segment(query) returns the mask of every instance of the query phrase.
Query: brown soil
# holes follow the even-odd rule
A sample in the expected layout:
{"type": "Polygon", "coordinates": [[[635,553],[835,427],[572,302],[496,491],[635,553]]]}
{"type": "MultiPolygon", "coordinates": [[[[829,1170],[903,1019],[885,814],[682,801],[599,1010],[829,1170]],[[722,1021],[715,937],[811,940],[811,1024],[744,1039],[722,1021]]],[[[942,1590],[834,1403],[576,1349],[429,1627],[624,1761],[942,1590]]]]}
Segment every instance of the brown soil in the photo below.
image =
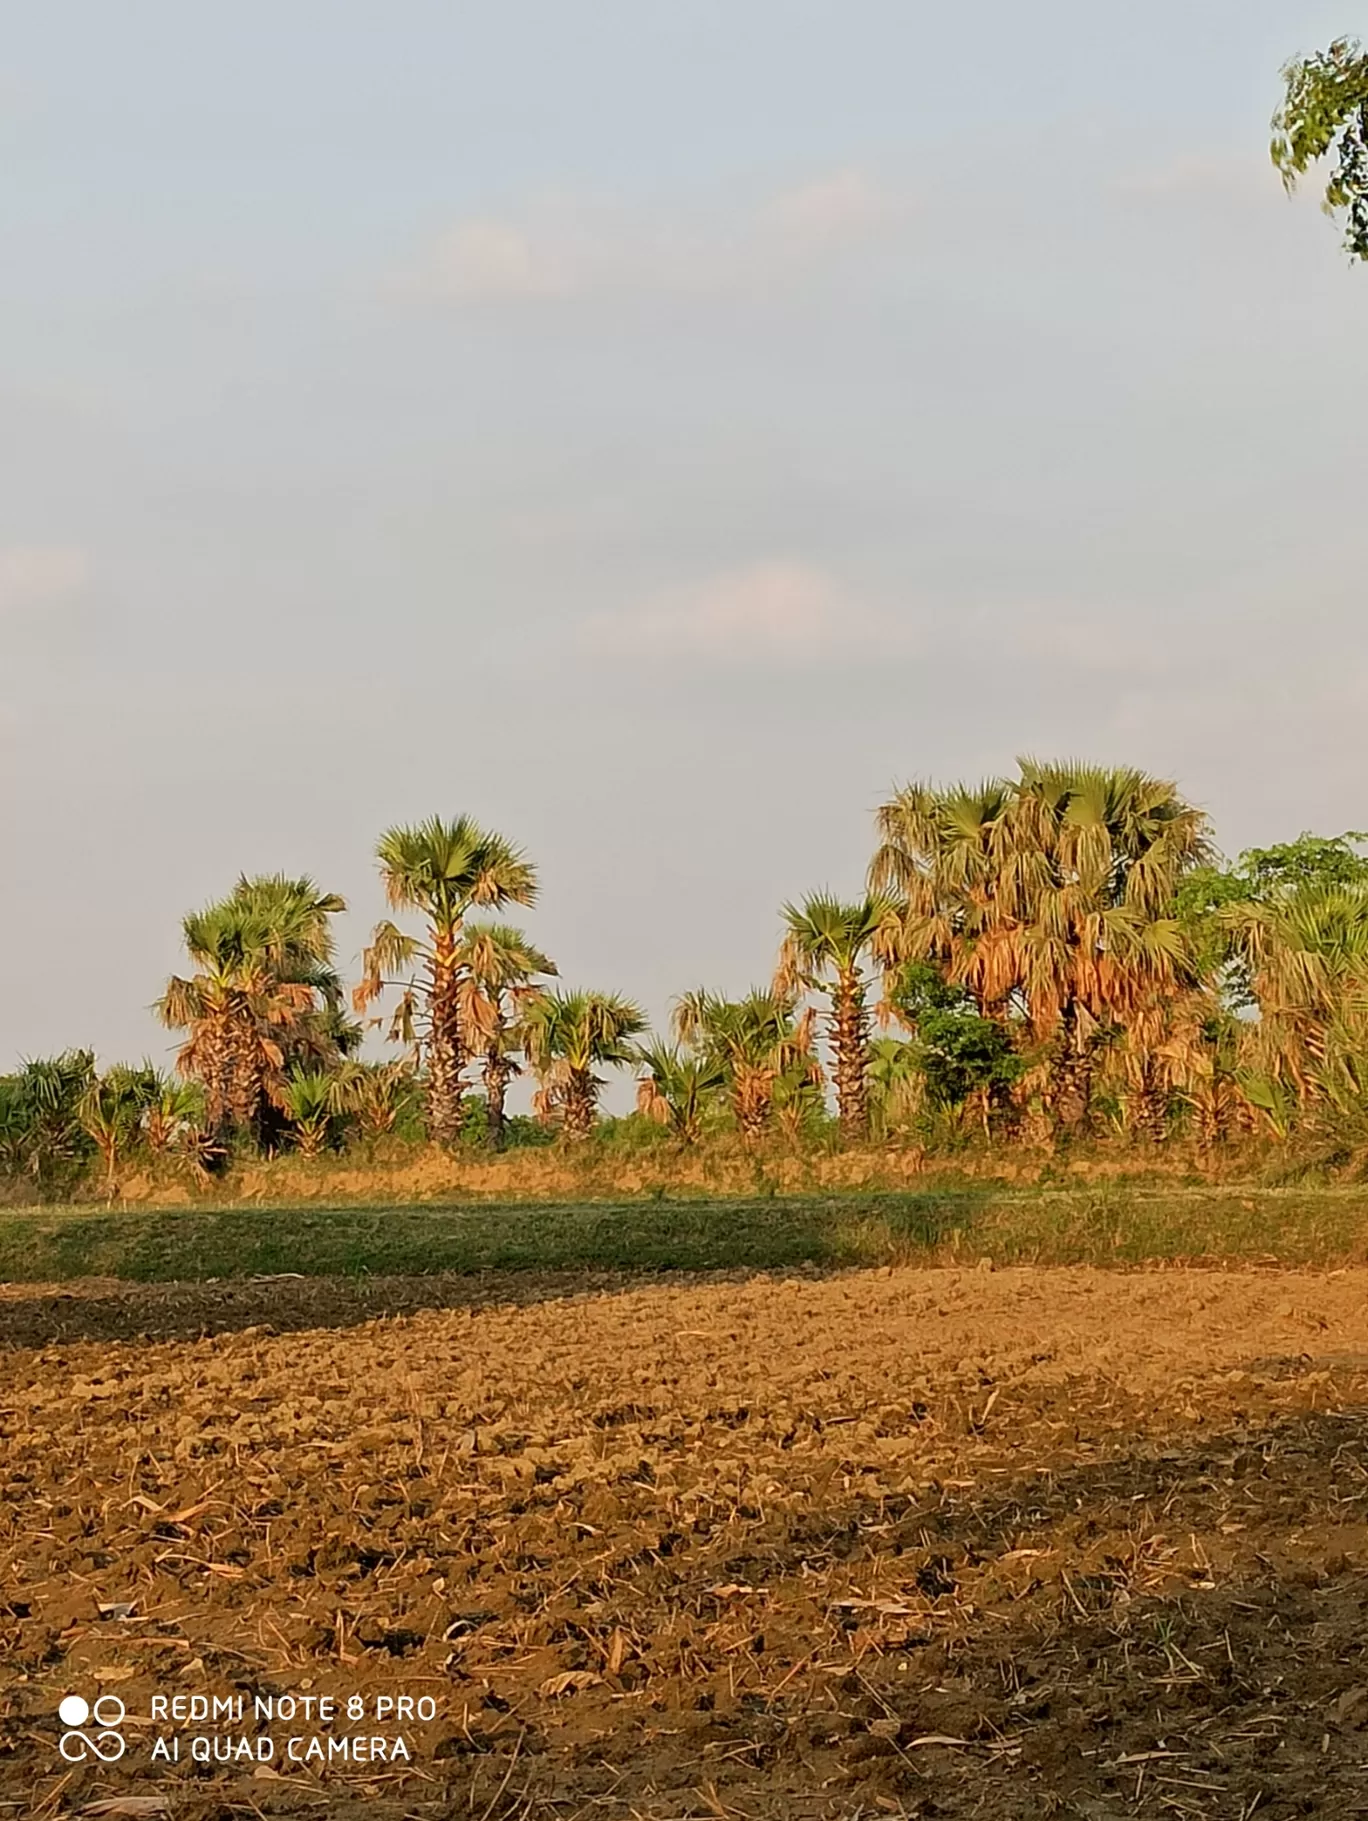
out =
{"type": "Polygon", "coordinates": [[[35,1348],[32,1306],[0,1359],[0,1814],[165,1813],[185,1821],[287,1815],[364,1818],[665,1817],[1231,1817],[1368,1814],[1368,1274],[906,1270],[807,1280],[698,1283],[393,1316],[359,1325],[346,1299],[288,1335],[251,1327],[191,1341],[58,1340],[35,1348]],[[412,1763],[306,1769],[152,1764],[154,1695],[431,1695],[433,1723],[360,1729],[407,1736],[412,1763]],[[58,1699],[103,1688],[127,1703],[127,1755],[112,1767],[66,1766],[58,1755],[58,1699]]]}

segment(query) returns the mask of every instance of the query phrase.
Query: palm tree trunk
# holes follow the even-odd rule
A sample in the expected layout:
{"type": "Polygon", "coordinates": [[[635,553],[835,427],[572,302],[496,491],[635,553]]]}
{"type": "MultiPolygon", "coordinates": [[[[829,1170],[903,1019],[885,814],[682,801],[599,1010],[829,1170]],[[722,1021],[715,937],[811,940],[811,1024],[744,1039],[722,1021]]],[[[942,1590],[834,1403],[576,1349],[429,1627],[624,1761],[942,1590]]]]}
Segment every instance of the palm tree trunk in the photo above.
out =
{"type": "Polygon", "coordinates": [[[1052,1066],[1048,1102],[1057,1125],[1067,1131],[1077,1131],[1085,1126],[1090,1112],[1093,1060],[1091,1049],[1080,1033],[1076,1006],[1070,1003],[1065,1006],[1061,1020],[1061,1029],[1052,1066]]]}
{"type": "Polygon", "coordinates": [[[1147,1056],[1141,1064],[1140,1082],[1135,1096],[1134,1109],[1134,1123],[1137,1134],[1159,1145],[1165,1137],[1167,1111],[1167,1097],[1158,1078],[1153,1059],[1147,1056]]]}
{"type": "Polygon", "coordinates": [[[748,1143],[758,1142],[763,1135],[769,1119],[772,1101],[770,1081],[767,1072],[756,1069],[738,1069],[734,1079],[733,1109],[744,1140],[748,1143]]]}
{"type": "Polygon", "coordinates": [[[205,1122],[208,1135],[215,1144],[222,1144],[226,1139],[230,1122],[230,1079],[232,1067],[232,1043],[227,1014],[215,1012],[209,1025],[204,1046],[204,1060],[201,1076],[205,1092],[205,1122]]]}
{"type": "Polygon", "coordinates": [[[832,1038],[839,1119],[842,1136],[846,1141],[858,1141],[866,1135],[868,1126],[866,1073],[868,1065],[867,1018],[862,987],[857,974],[844,972],[837,982],[832,1011],[832,1038]]]}
{"type": "Polygon", "coordinates": [[[464,1056],[461,1031],[454,932],[446,931],[436,934],[430,966],[429,1027],[426,1061],[429,1136],[434,1143],[448,1148],[458,1143],[463,1121],[463,1094],[462,1071],[464,1056]]]}
{"type": "Polygon", "coordinates": [[[260,1072],[253,1051],[254,1046],[252,1034],[239,1028],[234,1031],[228,1098],[230,1122],[237,1133],[255,1135],[256,1122],[261,1102],[260,1072]]]}
{"type": "Polygon", "coordinates": [[[566,1072],[563,1128],[567,1137],[579,1140],[589,1136],[594,1122],[596,1095],[591,1070],[572,1068],[566,1072]]]}
{"type": "Polygon", "coordinates": [[[510,1069],[497,1039],[486,1048],[483,1073],[486,1099],[487,1138],[491,1148],[499,1152],[504,1148],[506,1135],[506,1120],[505,1111],[506,1093],[510,1069]]]}

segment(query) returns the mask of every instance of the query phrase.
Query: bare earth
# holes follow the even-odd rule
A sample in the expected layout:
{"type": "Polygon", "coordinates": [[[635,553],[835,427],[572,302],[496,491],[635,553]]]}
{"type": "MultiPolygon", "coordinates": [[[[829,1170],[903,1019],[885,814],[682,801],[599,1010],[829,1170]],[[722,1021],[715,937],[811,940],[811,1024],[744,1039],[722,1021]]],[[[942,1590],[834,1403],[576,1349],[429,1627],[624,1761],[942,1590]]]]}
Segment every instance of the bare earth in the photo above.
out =
{"type": "Polygon", "coordinates": [[[0,1304],[0,1815],[165,1814],[188,1821],[284,1815],[366,1818],[695,1817],[1256,1817],[1368,1815],[1368,1273],[906,1269],[835,1276],[592,1289],[523,1282],[524,1306],[391,1288],[367,1306],[345,1287],[288,1283],[150,1290],[11,1288],[0,1304]],[[255,1722],[253,1695],[430,1696],[434,1721],[358,1729],[407,1740],[410,1761],[290,1765],[283,1741],[312,1729],[255,1722]],[[108,1767],[62,1761],[58,1700],[103,1689],[127,1705],[125,1756],[108,1767]],[[154,1723],[153,1696],[243,1693],[250,1716],[239,1726],[154,1723]],[[272,1763],[193,1764],[192,1734],[275,1738],[272,1763]],[[180,1763],[153,1762],[154,1738],[180,1737],[180,1763]]]}

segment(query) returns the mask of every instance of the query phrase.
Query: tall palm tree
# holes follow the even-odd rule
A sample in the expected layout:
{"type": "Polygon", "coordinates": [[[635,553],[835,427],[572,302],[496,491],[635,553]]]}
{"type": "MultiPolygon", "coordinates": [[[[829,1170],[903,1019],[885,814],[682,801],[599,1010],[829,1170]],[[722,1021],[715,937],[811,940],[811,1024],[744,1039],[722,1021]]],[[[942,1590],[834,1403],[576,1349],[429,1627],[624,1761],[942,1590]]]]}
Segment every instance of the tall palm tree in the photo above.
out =
{"type": "Polygon", "coordinates": [[[718,1066],[727,1084],[733,1114],[744,1137],[750,1143],[761,1137],[769,1124],[780,1079],[793,1072],[821,1079],[812,1050],[811,1019],[806,1015],[795,1017],[794,1001],[772,990],[755,989],[736,1002],[700,988],[677,999],[673,1016],[674,1033],[687,1048],[718,1066]]]}
{"type": "Polygon", "coordinates": [[[187,915],[182,924],[185,945],[195,970],[188,977],[172,976],[156,1008],[165,1026],[188,1033],[176,1059],[180,1072],[204,1084],[207,1132],[218,1143],[233,1132],[252,1129],[267,1085],[277,1079],[285,1063],[280,1035],[306,1013],[313,995],[302,984],[277,982],[270,965],[271,931],[260,918],[227,901],[187,915]]]}
{"type": "Polygon", "coordinates": [[[775,979],[776,994],[788,998],[801,991],[819,991],[830,998],[828,1018],[840,1127],[847,1140],[863,1138],[868,1128],[866,1081],[869,1027],[865,962],[872,957],[891,965],[897,949],[897,907],[890,897],[871,895],[850,904],[823,892],[783,908],[786,931],[775,979]]]}
{"type": "Polygon", "coordinates": [[[496,1150],[504,1148],[506,1126],[505,1107],[508,1082],[521,1072],[514,1056],[521,1044],[519,1022],[540,989],[535,983],[539,976],[556,976],[557,967],[516,928],[492,923],[466,924],[457,951],[460,985],[460,1010],[468,1044],[481,1060],[489,1144],[496,1150]]]}
{"type": "Polygon", "coordinates": [[[1212,854],[1205,814],[1182,800],[1173,784],[1134,770],[1021,760],[1018,779],[942,792],[917,784],[900,793],[878,813],[881,842],[871,867],[871,887],[896,892],[901,900],[900,958],[936,962],[950,982],[967,988],[985,1014],[1005,1023],[1020,1015],[1034,1039],[1051,1047],[1046,1096],[1061,1126],[1076,1126],[1087,1116],[1100,1044],[1109,1030],[1128,1031],[1143,1044],[1146,1014],[1167,996],[1198,990],[1198,970],[1174,903],[1178,881],[1212,854]]]}
{"type": "Polygon", "coordinates": [[[467,1033],[462,1015],[460,940],[464,920],[470,908],[534,903],[537,877],[532,864],[505,839],[462,816],[450,822],[436,816],[418,825],[392,827],[379,840],[376,851],[390,904],[397,910],[419,913],[427,922],[423,938],[408,935],[389,920],[377,925],[363,959],[363,980],[353,994],[355,1009],[361,1013],[391,984],[401,985],[401,996],[390,1025],[390,1037],[417,1044],[425,1067],[428,1129],[433,1142],[449,1146],[457,1140],[462,1124],[463,1073],[468,1057],[467,1033]],[[395,982],[385,976],[408,967],[414,970],[407,981],[395,982]]]}
{"type": "Polygon", "coordinates": [[[287,1062],[330,1068],[359,1048],[363,1032],[347,1015],[342,980],[336,968],[331,919],[347,907],[341,895],[321,891],[311,878],[275,875],[241,876],[227,902],[259,917],[272,933],[272,970],[277,980],[307,987],[316,999],[306,1016],[297,1021],[288,1036],[287,1062]]]}
{"type": "Polygon", "coordinates": [[[685,1053],[658,1040],[638,1048],[634,1057],[642,1072],[638,1080],[637,1111],[663,1125],[668,1125],[685,1145],[696,1142],[709,1101],[726,1083],[726,1072],[715,1058],[685,1053]]]}
{"type": "Polygon", "coordinates": [[[1008,847],[1023,864],[1011,875],[1007,911],[1020,924],[1006,948],[1015,950],[1026,1003],[1037,1037],[1055,1037],[1050,1099],[1061,1125],[1076,1126],[1087,1118],[1099,1041],[1107,1025],[1122,1030],[1136,1059],[1145,1119],[1154,1130],[1164,1073],[1159,1041],[1176,1001],[1197,995],[1201,984],[1187,932],[1175,909],[1181,876],[1212,857],[1207,817],[1180,797],[1174,784],[1129,768],[1113,769],[1022,761],[1008,820],[1008,847]]]}
{"type": "Polygon", "coordinates": [[[184,917],[183,938],[195,971],[188,977],[173,976],[156,1008],[166,1026],[189,1033],[177,1057],[180,1071],[203,1082],[209,1133],[219,1142],[230,1132],[255,1133],[267,1106],[283,1109],[284,1077],[291,1063],[334,1064],[354,1037],[340,1013],[340,986],[332,966],[333,948],[329,919],[345,906],[340,896],[321,893],[311,880],[273,876],[241,880],[226,899],[184,917]]]}
{"type": "Polygon", "coordinates": [[[592,1129],[603,1081],[595,1072],[598,1067],[629,1065],[636,1057],[630,1041],[646,1029],[646,1019],[637,1005],[619,996],[582,991],[559,991],[536,995],[527,1006],[522,1026],[523,1042],[530,1063],[543,1081],[539,1100],[544,1111],[559,1109],[567,1137],[582,1138],[592,1129]]]}

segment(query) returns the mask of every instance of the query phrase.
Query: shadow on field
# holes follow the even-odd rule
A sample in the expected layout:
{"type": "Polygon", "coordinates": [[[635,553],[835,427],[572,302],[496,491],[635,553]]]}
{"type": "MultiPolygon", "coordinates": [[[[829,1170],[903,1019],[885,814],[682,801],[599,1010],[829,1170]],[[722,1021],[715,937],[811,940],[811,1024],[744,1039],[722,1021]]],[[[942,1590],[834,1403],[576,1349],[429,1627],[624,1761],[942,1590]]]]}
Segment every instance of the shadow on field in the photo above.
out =
{"type": "MultiPolygon", "coordinates": [[[[380,1675],[394,1635],[406,1638],[408,1676],[470,1650],[454,1681],[462,1713],[422,1764],[421,1782],[333,1794],[332,1821],[627,1821],[699,1821],[724,1815],[756,1821],[1040,1821],[1252,1821],[1363,1815],[1368,1734],[1367,1381],[1362,1362],[1331,1382],[1324,1360],[1271,1361],[1272,1383],[1205,1381],[1218,1395],[1173,1433],[1144,1398],[1097,1379],[1016,1388],[997,1415],[968,1413],[964,1460],[1017,1436],[1026,1446],[996,1484],[958,1476],[872,1499],[851,1472],[805,1479],[803,1452],[791,1456],[797,1490],[741,1526],[725,1521],[665,1531],[665,1512],[622,1511],[568,1524],[549,1550],[546,1514],[519,1489],[498,1507],[499,1544],[481,1561],[480,1605],[445,1633],[387,1632],[435,1561],[407,1553],[405,1533],[454,1567],[465,1548],[415,1507],[379,1540],[354,1502],[339,1498],[342,1556],[387,1567],[364,1591],[347,1577],[359,1618],[346,1662],[359,1678],[380,1675]],[[631,1624],[631,1657],[589,1673],[579,1652],[595,1634],[624,1639],[631,1624]],[[538,1685],[549,1664],[578,1664],[585,1682],[566,1700],[538,1685]],[[572,1573],[607,1611],[556,1613],[572,1573]]],[[[54,1809],[57,1719],[44,1680],[82,1634],[65,1607],[59,1633],[44,1609],[50,1590],[36,1574],[22,1601],[0,1610],[0,1659],[22,1674],[8,1710],[13,1756],[0,1759],[0,1788],[54,1809]]],[[[262,1805],[234,1804],[225,1768],[167,1783],[179,1821],[212,1821],[231,1812],[318,1815],[318,1787],[281,1778],[262,1805]]],[[[241,1601],[221,1586],[194,1599],[195,1650],[214,1668],[255,1675],[241,1601]]],[[[90,1552],[90,1510],[28,1489],[37,1528],[81,1549],[55,1570],[63,1587],[90,1552]]],[[[277,1539],[274,1556],[252,1565],[257,1595],[285,1606],[284,1586],[316,1581],[316,1563],[277,1539]]],[[[130,1546],[152,1581],[167,1541],[143,1530],[130,1546]]],[[[343,1671],[325,1626],[311,1673],[343,1671]]],[[[734,1451],[745,1437],[722,1422],[722,1447],[734,1451]]],[[[108,1662],[109,1639],[84,1641],[108,1662]]]]}
{"type": "Polygon", "coordinates": [[[818,1274],[915,1256],[971,1232],[990,1191],[952,1193],[445,1207],[46,1211],[0,1216],[0,1318],[0,1346],[29,1347],[87,1339],[186,1339],[260,1325],[283,1331],[345,1326],[420,1310],[531,1303],[578,1294],[608,1293],[651,1282],[740,1281],[761,1274],[818,1274]]]}
{"type": "Polygon", "coordinates": [[[438,1310],[525,1306],[575,1296],[607,1295],[650,1286],[740,1282],[759,1276],[821,1278],[841,1267],[800,1266],[767,1273],[758,1268],[703,1272],[512,1271],[367,1278],[295,1276],[145,1284],[97,1280],[79,1281],[59,1289],[10,1287],[0,1291],[0,1349],[33,1348],[95,1340],[186,1341],[254,1328],[276,1333],[345,1328],[378,1319],[438,1310]]]}
{"type": "MultiPolygon", "coordinates": [[[[887,1658],[859,1682],[871,1716],[900,1720],[899,1742],[930,1735],[964,1743],[934,1759],[906,1751],[874,1760],[899,1799],[934,1796],[939,1806],[910,1812],[1018,1818],[1053,1813],[1108,1820],[1114,1815],[1229,1817],[1365,1814],[1362,1764],[1368,1741],[1368,1578],[1361,1549],[1368,1488],[1361,1466],[1368,1418],[1361,1403],[1349,1411],[1302,1413],[1185,1443],[1170,1442],[1024,1482],[994,1497],[945,1498],[898,1515],[885,1507],[876,1547],[913,1559],[920,1544],[936,1588],[1010,1620],[1002,1628],[972,1622],[955,1646],[928,1653],[920,1668],[936,1694],[889,1673],[887,1658]],[[997,1565],[1021,1560],[1013,1585],[997,1565]]],[[[859,1549],[857,1522],[826,1540],[828,1549],[859,1549]]],[[[1324,1362],[1286,1362],[1292,1377],[1324,1362]]]]}
{"type": "MultiPolygon", "coordinates": [[[[889,1568],[929,1597],[928,1613],[879,1628],[876,1600],[851,1601],[849,1622],[869,1643],[840,1685],[840,1706],[856,1723],[839,1774],[889,1813],[1024,1820],[1051,1814],[1107,1821],[1125,1814],[1244,1821],[1257,1812],[1279,1817],[1367,1814],[1362,1767],[1368,1743],[1368,1575],[1363,1551],[1368,1485],[1361,1464],[1368,1432],[1361,1361],[1352,1409],[1299,1411],[1186,1440],[1154,1438],[1105,1461],[1036,1472],[987,1498],[975,1487],[801,1518],[774,1547],[721,1565],[719,1573],[773,1585],[833,1563],[858,1585],[889,1568]]],[[[1290,1378],[1326,1362],[1284,1362],[1290,1378]]],[[[773,1702],[764,1718],[785,1717],[773,1702]]]]}
{"type": "Polygon", "coordinates": [[[110,1280],[86,1280],[55,1289],[0,1287],[0,1348],[42,1348],[83,1340],[194,1340],[256,1328],[282,1336],[320,1328],[356,1328],[365,1322],[437,1309],[488,1309],[531,1306],[570,1297],[609,1297],[632,1289],[744,1283],[757,1277],[822,1279],[852,1267],[811,1265],[720,1271],[481,1271],[410,1277],[289,1277],[223,1278],[207,1284],[124,1284],[110,1280]]]}

